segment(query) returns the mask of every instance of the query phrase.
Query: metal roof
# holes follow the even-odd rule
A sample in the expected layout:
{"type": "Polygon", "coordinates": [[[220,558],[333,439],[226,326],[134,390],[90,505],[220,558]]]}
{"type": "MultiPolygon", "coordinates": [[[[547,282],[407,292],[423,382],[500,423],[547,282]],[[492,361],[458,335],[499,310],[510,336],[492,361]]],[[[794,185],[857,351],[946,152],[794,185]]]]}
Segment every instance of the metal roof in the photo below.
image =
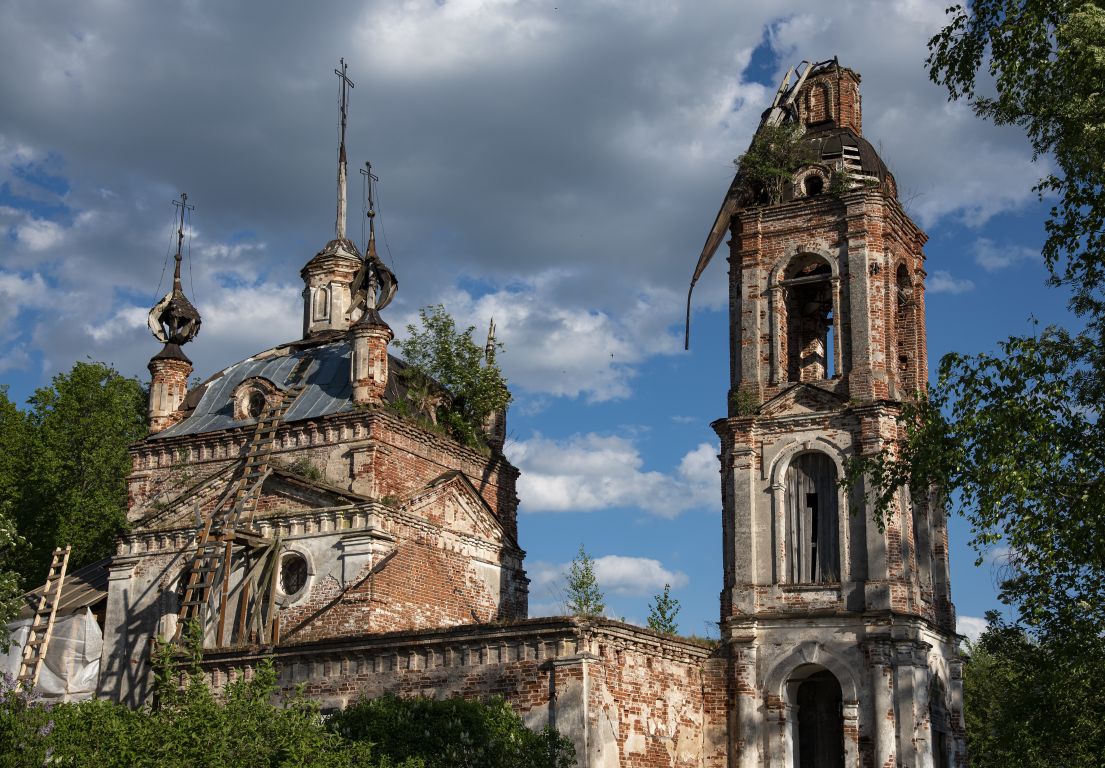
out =
{"type": "MultiPolygon", "coordinates": [[[[283,418],[286,423],[354,410],[350,375],[351,341],[346,335],[333,341],[309,346],[294,344],[273,348],[231,365],[201,385],[202,393],[191,412],[180,423],[147,438],[151,440],[209,432],[255,424],[257,419],[235,419],[233,395],[236,388],[249,378],[265,378],[280,389],[285,389],[289,375],[301,360],[309,361],[305,374],[306,386],[283,418]]],[[[389,379],[384,398],[389,401],[400,399],[407,387],[398,379],[406,364],[389,355],[389,379]]]]}

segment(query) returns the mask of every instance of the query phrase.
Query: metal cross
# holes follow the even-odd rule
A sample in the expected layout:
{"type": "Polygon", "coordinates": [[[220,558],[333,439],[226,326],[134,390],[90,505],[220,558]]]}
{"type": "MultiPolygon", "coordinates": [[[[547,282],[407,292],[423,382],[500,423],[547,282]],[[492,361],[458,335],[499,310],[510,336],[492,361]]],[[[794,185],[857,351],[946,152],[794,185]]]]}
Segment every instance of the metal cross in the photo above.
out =
{"type": "Polygon", "coordinates": [[[360,169],[360,174],[366,177],[367,189],[367,206],[369,219],[375,216],[374,208],[373,189],[373,182],[379,182],[379,177],[372,173],[371,162],[365,162],[365,169],[360,169]]]}
{"type": "Polygon", "coordinates": [[[341,70],[335,69],[334,73],[339,76],[341,83],[341,146],[344,154],[344,141],[346,128],[347,114],[347,98],[348,90],[355,87],[353,82],[347,75],[347,65],[343,57],[340,60],[341,70]]]}
{"type": "Polygon", "coordinates": [[[174,206],[180,208],[180,221],[178,229],[178,247],[175,258],[174,285],[179,288],[181,277],[182,247],[184,236],[183,228],[186,210],[194,210],[195,205],[187,205],[187,193],[181,193],[181,199],[172,201],[174,206]]]}

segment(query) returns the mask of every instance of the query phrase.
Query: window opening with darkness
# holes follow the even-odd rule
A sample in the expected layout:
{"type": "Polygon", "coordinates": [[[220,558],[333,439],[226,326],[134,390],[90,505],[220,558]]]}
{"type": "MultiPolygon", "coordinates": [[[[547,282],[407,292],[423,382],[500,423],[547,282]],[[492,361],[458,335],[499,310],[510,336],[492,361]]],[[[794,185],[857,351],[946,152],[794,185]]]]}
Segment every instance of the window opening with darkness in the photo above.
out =
{"type": "Polygon", "coordinates": [[[786,473],[785,491],[788,564],[789,583],[836,583],[840,579],[838,514],[836,470],[832,460],[824,453],[806,453],[794,457],[786,473]]]}
{"type": "Polygon", "coordinates": [[[259,418],[264,409],[266,400],[262,393],[258,391],[253,391],[248,394],[247,412],[249,417],[254,419],[259,418]]]}
{"type": "Polygon", "coordinates": [[[280,573],[280,589],[285,595],[293,596],[299,593],[305,586],[308,575],[307,561],[300,554],[289,553],[281,560],[280,573]]]}
{"type": "Polygon", "coordinates": [[[785,292],[785,329],[782,341],[783,358],[786,362],[785,374],[787,381],[815,381],[829,378],[832,374],[829,366],[831,337],[830,332],[833,322],[832,272],[829,264],[817,257],[807,256],[799,259],[787,272],[787,277],[781,282],[785,292]]]}
{"type": "Polygon", "coordinates": [[[811,675],[798,685],[796,697],[797,710],[796,725],[796,768],[844,768],[844,743],[841,687],[831,672],[822,671],[811,675]]]}
{"type": "Polygon", "coordinates": [[[905,395],[912,395],[918,384],[914,380],[913,352],[914,308],[912,283],[904,265],[900,265],[896,272],[895,340],[898,356],[898,371],[899,383],[905,395]]]}

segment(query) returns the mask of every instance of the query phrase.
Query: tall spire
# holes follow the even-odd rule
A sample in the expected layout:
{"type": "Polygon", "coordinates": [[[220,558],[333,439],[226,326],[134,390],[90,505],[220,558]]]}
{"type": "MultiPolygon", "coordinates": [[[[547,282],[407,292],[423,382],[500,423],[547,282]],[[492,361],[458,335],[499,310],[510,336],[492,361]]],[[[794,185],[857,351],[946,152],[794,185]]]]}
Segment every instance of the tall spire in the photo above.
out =
{"type": "Polygon", "coordinates": [[[198,333],[201,322],[200,314],[185,296],[182,289],[181,272],[182,267],[185,218],[186,212],[195,208],[187,203],[187,193],[182,193],[179,201],[173,201],[173,205],[181,209],[177,235],[178,239],[172,288],[150,311],[148,321],[149,328],[156,338],[166,344],[166,351],[170,346],[175,348],[175,353],[182,356],[179,346],[193,339],[198,333]]]}
{"type": "Polygon", "coordinates": [[[355,86],[347,75],[347,64],[342,57],[340,61],[341,69],[335,69],[334,73],[339,76],[341,97],[340,105],[340,140],[338,158],[336,239],[340,241],[346,239],[347,197],[347,160],[345,144],[345,137],[347,120],[348,92],[355,86]]]}

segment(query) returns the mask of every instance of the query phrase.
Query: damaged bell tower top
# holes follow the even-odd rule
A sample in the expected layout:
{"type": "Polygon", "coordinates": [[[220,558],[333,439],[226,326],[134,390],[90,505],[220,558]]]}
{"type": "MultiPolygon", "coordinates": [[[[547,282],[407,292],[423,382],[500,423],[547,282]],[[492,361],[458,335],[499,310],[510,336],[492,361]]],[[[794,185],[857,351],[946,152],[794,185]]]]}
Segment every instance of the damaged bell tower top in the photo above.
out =
{"type": "Polygon", "coordinates": [[[931,768],[965,764],[961,704],[961,671],[951,599],[945,512],[938,494],[927,489],[903,492],[881,528],[861,486],[854,490],[841,485],[848,458],[893,446],[900,436],[903,407],[927,387],[923,250],[926,236],[903,211],[893,176],[861,130],[860,76],[834,60],[790,69],[767,110],[727,192],[696,266],[691,288],[729,235],[730,377],[727,416],[712,423],[721,443],[724,584],[720,599],[722,636],[733,665],[736,732],[730,734],[736,766],[916,765],[931,768]]]}

